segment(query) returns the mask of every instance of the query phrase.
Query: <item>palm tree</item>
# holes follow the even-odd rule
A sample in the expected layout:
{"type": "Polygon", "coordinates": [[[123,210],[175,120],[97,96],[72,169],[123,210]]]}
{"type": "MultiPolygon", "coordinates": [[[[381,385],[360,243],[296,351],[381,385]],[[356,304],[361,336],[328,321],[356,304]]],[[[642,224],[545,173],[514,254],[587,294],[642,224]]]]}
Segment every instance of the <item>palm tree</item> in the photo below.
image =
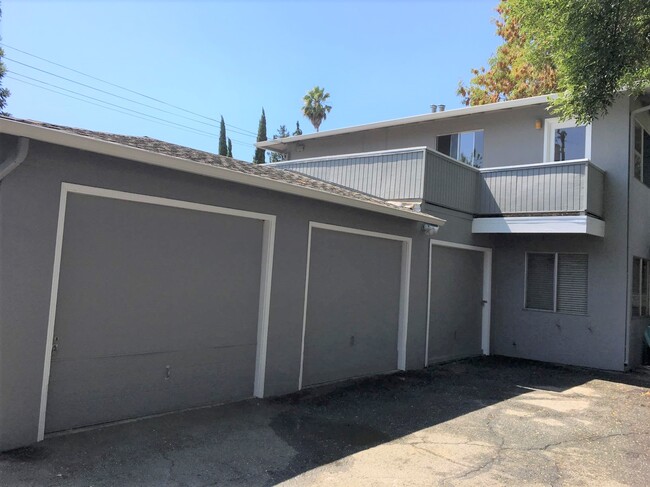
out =
{"type": "Polygon", "coordinates": [[[318,133],[322,121],[326,119],[328,113],[331,111],[332,107],[328,105],[324,104],[329,98],[330,94],[325,92],[323,88],[316,86],[303,97],[304,104],[302,108],[302,111],[305,117],[309,119],[318,133]]]}

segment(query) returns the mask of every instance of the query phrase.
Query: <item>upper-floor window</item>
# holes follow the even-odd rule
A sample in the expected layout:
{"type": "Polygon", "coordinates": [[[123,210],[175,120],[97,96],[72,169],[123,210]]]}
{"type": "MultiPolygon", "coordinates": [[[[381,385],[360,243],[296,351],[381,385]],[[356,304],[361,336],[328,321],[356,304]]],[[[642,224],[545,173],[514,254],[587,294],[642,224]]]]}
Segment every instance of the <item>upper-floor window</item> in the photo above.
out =
{"type": "Polygon", "coordinates": [[[650,187],[650,134],[646,128],[638,121],[635,121],[634,138],[634,174],[637,179],[650,187]]]}
{"type": "Polygon", "coordinates": [[[545,120],[545,135],[544,158],[544,162],[551,162],[581,159],[587,159],[591,157],[591,125],[577,125],[574,119],[561,122],[556,118],[545,120]]]}
{"type": "Polygon", "coordinates": [[[463,132],[437,136],[436,145],[436,150],[462,162],[477,167],[481,167],[483,162],[484,140],[483,130],[477,130],[479,131],[463,132]]]}

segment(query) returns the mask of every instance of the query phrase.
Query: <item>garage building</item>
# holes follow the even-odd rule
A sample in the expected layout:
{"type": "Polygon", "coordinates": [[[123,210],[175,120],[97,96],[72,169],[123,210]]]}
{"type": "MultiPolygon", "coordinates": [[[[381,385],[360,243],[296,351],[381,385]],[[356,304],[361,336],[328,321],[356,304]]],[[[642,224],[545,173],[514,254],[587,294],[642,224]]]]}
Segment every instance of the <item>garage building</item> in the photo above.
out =
{"type": "MultiPolygon", "coordinates": [[[[0,451],[26,445],[55,432],[249,398],[281,395],[314,385],[355,377],[423,367],[427,360],[430,314],[430,236],[423,232],[423,225],[443,225],[445,221],[432,215],[393,206],[380,199],[302,175],[246,163],[144,137],[123,136],[0,117],[0,451]]],[[[467,351],[480,354],[475,342],[467,351]]]]}

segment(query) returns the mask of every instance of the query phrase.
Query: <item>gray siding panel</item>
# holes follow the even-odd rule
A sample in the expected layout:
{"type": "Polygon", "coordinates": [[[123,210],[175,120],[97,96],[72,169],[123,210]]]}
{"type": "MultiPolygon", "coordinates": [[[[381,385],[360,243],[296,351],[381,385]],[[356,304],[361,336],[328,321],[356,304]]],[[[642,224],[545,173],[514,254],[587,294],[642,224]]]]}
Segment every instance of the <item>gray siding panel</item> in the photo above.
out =
{"type": "Polygon", "coordinates": [[[604,172],[595,166],[590,164],[587,170],[588,171],[587,186],[587,212],[599,216],[604,217],[603,210],[604,210],[605,174],[604,172]]]}
{"type": "Polygon", "coordinates": [[[389,200],[421,199],[424,174],[424,149],[416,149],[411,151],[388,152],[379,154],[355,155],[348,157],[335,157],[304,161],[293,161],[276,164],[277,168],[301,173],[319,179],[348,187],[389,200]]]}
{"type": "Polygon", "coordinates": [[[578,212],[589,212],[597,216],[602,217],[604,173],[586,160],[574,163],[550,164],[542,166],[497,168],[481,171],[481,179],[479,213],[484,215],[578,212]]]}
{"type": "Polygon", "coordinates": [[[427,151],[423,199],[428,203],[468,213],[476,213],[480,173],[477,169],[454,160],[435,151],[427,151]]]}

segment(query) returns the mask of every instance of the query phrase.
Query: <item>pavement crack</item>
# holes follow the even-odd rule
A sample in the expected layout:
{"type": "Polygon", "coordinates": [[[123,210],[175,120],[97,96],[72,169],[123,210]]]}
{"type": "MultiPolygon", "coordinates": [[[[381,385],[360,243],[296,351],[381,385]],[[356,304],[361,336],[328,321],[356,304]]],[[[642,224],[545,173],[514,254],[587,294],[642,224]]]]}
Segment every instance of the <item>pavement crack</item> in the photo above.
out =
{"type": "Polygon", "coordinates": [[[625,433],[614,433],[606,435],[599,435],[582,438],[564,440],[557,442],[547,444],[541,447],[520,448],[514,447],[508,447],[502,448],[507,450],[530,451],[546,451],[551,448],[566,444],[581,443],[587,443],[611,438],[620,437],[650,435],[650,432],[629,432],[625,433]]]}
{"type": "Polygon", "coordinates": [[[427,449],[416,445],[418,444],[409,443],[408,445],[417,450],[425,453],[442,459],[449,462],[466,468],[472,466],[467,464],[459,462],[450,458],[427,449]]]}

